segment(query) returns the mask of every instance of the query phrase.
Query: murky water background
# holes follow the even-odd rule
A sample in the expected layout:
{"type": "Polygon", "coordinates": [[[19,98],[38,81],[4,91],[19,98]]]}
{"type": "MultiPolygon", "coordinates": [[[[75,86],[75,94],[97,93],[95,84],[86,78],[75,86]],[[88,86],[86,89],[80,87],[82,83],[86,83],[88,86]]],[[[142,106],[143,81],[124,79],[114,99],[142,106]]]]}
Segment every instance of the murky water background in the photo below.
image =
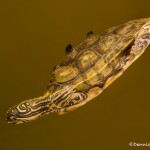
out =
{"type": "Polygon", "coordinates": [[[150,110],[150,97],[149,92],[150,78],[150,46],[142,57],[135,62],[125,73],[102,94],[91,102],[75,111],[63,116],[48,115],[32,122],[18,125],[7,124],[4,117],[7,110],[14,105],[26,99],[39,96],[43,94],[48,84],[53,67],[61,60],[64,55],[64,50],[67,44],[71,42],[74,47],[84,39],[87,32],[93,30],[96,34],[101,32],[106,28],[126,22],[137,18],[150,17],[150,0],[141,1],[135,0],[121,0],[106,1],[94,0],[90,1],[82,0],[76,0],[72,1],[66,0],[61,1],[55,0],[46,0],[42,1],[36,0],[9,0],[1,2],[0,8],[0,27],[1,31],[0,61],[0,82],[1,84],[0,89],[1,93],[0,100],[0,150],[43,150],[47,149],[52,150],[118,150],[123,150],[132,149],[128,145],[129,142],[149,142],[150,110]]]}

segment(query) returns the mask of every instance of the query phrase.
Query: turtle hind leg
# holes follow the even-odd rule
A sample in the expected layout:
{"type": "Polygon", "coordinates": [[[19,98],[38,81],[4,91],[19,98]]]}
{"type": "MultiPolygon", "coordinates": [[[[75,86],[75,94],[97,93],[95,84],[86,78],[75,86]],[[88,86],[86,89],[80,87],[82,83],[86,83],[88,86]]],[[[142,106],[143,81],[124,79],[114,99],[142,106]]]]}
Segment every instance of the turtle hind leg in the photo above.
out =
{"type": "Polygon", "coordinates": [[[143,53],[144,51],[148,46],[150,42],[150,24],[148,23],[146,23],[142,28],[140,32],[136,35],[135,40],[133,48],[132,46],[131,54],[136,55],[139,53],[143,53]]]}

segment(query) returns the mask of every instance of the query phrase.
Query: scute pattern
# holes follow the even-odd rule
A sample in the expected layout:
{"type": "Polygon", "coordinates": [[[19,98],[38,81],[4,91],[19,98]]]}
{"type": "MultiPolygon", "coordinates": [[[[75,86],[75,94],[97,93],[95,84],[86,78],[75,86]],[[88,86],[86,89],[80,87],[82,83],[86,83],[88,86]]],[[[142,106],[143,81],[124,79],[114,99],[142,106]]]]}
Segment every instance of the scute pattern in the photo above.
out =
{"type": "Polygon", "coordinates": [[[101,55],[102,54],[103,55],[107,50],[112,49],[112,46],[116,45],[116,44],[120,38],[120,36],[112,34],[108,34],[108,35],[103,36],[98,43],[98,46],[100,47],[97,48],[101,55]]]}
{"type": "Polygon", "coordinates": [[[98,55],[93,51],[89,49],[84,51],[83,51],[79,53],[80,54],[76,56],[76,61],[75,59],[76,65],[81,71],[83,71],[89,67],[97,61],[98,57],[98,55]]]}
{"type": "Polygon", "coordinates": [[[74,66],[70,64],[71,65],[66,66],[62,66],[56,69],[55,69],[54,73],[54,77],[56,81],[56,82],[60,82],[60,83],[72,80],[74,78],[78,75],[79,72],[77,68],[74,66]]]}

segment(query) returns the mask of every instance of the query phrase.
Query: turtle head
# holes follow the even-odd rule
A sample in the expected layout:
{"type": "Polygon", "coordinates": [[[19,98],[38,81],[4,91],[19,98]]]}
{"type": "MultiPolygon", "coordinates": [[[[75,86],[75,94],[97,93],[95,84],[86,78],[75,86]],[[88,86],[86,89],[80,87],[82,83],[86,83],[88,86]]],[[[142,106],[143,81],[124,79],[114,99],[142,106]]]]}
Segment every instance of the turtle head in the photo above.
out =
{"type": "Polygon", "coordinates": [[[8,110],[6,114],[6,119],[8,122],[9,123],[18,124],[30,121],[35,119],[49,112],[49,106],[50,104],[49,97],[40,97],[38,98],[30,99],[26,101],[24,101],[21,103],[17,105],[16,105],[8,110]]]}
{"type": "Polygon", "coordinates": [[[11,108],[10,108],[7,113],[6,116],[6,120],[10,123],[14,123],[15,124],[20,123],[22,122],[17,120],[19,117],[19,112],[17,108],[15,107],[11,108]]]}

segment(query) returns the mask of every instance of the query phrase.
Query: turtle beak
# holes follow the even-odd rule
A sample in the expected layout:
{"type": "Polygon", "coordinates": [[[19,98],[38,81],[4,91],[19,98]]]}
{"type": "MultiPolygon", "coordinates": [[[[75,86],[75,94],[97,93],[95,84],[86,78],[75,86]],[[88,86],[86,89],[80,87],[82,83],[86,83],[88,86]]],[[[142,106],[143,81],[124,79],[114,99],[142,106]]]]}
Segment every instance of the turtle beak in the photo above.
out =
{"type": "Polygon", "coordinates": [[[19,118],[19,112],[16,110],[18,109],[12,108],[11,109],[10,108],[6,114],[6,120],[9,122],[7,123],[19,124],[17,123],[22,123],[22,121],[18,121],[17,118],[19,118]]]}

